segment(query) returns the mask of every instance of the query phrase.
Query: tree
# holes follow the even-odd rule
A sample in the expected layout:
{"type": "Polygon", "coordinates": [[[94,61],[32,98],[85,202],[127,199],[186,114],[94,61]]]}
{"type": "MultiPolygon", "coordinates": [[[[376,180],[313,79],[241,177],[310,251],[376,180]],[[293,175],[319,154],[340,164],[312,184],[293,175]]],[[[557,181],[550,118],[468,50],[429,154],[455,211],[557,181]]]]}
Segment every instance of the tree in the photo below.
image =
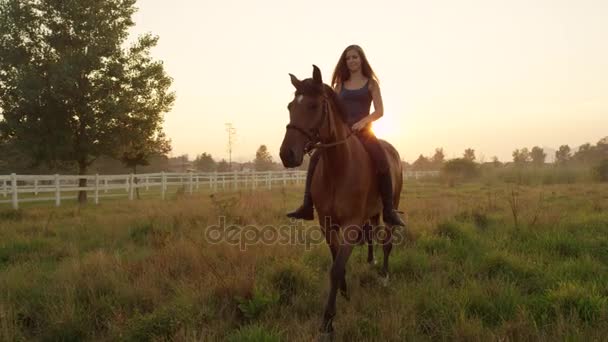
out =
{"type": "Polygon", "coordinates": [[[476,157],[475,156],[475,150],[470,148],[467,148],[464,153],[463,156],[464,159],[471,161],[475,161],[476,157]]]}
{"type": "Polygon", "coordinates": [[[196,169],[204,172],[208,172],[216,170],[217,164],[210,154],[204,153],[200,154],[202,155],[197,156],[197,157],[194,162],[194,165],[196,169]]]}
{"type": "Polygon", "coordinates": [[[150,164],[150,158],[156,155],[165,155],[171,151],[170,141],[165,138],[164,133],[158,132],[158,136],[146,137],[140,137],[132,141],[128,141],[122,146],[122,152],[119,154],[121,162],[135,174],[137,173],[137,166],[146,166],[150,164]]]}
{"type": "Polygon", "coordinates": [[[595,179],[601,182],[608,182],[608,159],[604,159],[597,165],[592,169],[593,173],[595,179]]]}
{"type": "Polygon", "coordinates": [[[591,165],[598,162],[604,158],[608,158],[608,145],[603,144],[601,139],[596,146],[591,145],[590,143],[586,143],[580,146],[577,152],[574,154],[573,159],[583,164],[587,165],[591,165]]]}
{"type": "Polygon", "coordinates": [[[217,171],[220,172],[227,172],[231,171],[230,166],[230,164],[224,159],[223,159],[218,163],[217,167],[217,171]]]}
{"type": "Polygon", "coordinates": [[[272,157],[268,151],[266,145],[261,145],[256,152],[256,156],[254,162],[256,172],[257,171],[265,171],[272,170],[273,166],[273,162],[272,157]]]}
{"type": "Polygon", "coordinates": [[[534,165],[539,166],[545,165],[544,164],[546,156],[543,149],[537,146],[534,146],[531,151],[530,156],[534,165]]]}
{"type": "MultiPolygon", "coordinates": [[[[123,47],[133,23],[131,17],[134,13],[136,0],[83,0],[67,2],[59,0],[1,0],[0,5],[0,106],[1,110],[0,135],[12,140],[24,154],[37,164],[75,163],[81,176],[86,174],[89,166],[102,155],[115,156],[132,165],[142,165],[152,152],[163,152],[169,144],[162,134],[162,115],[170,110],[175,98],[168,90],[172,81],[165,73],[162,63],[151,59],[150,50],[157,44],[158,38],[149,34],[142,36],[129,48],[123,47]]],[[[86,202],[86,191],[79,194],[80,202],[86,202]]],[[[85,186],[86,180],[81,178],[80,185],[85,186]]]]}
{"type": "Polygon", "coordinates": [[[431,160],[432,163],[434,167],[438,170],[440,169],[443,164],[445,160],[445,156],[443,150],[443,148],[436,148],[435,151],[435,153],[431,160]]]}
{"type": "Polygon", "coordinates": [[[569,146],[567,145],[561,145],[558,150],[555,154],[556,163],[560,165],[562,165],[566,163],[570,160],[571,156],[571,150],[569,146]]]}
{"type": "Polygon", "coordinates": [[[426,157],[421,154],[418,158],[412,165],[412,170],[415,171],[428,171],[432,169],[432,164],[430,160],[426,157]]]}
{"type": "MultiPolygon", "coordinates": [[[[131,170],[132,174],[137,174],[137,166],[146,166],[150,164],[150,159],[155,155],[165,155],[171,151],[170,141],[166,139],[160,126],[150,131],[146,130],[143,126],[138,127],[134,126],[131,135],[134,138],[131,140],[127,140],[119,147],[122,152],[118,153],[120,161],[131,170]]],[[[140,199],[139,187],[136,187],[136,193],[137,199],[140,199]]],[[[135,178],[135,185],[139,182],[138,178],[135,178]]]]}
{"type": "Polygon", "coordinates": [[[514,163],[519,164],[517,165],[522,165],[530,161],[530,153],[528,149],[523,147],[520,151],[520,149],[516,149],[512,154],[514,163]]]}
{"type": "Polygon", "coordinates": [[[492,159],[492,165],[495,167],[500,167],[502,164],[499,160],[497,156],[493,156],[492,159]]]}
{"type": "Polygon", "coordinates": [[[464,158],[457,158],[448,161],[444,164],[441,170],[442,173],[447,180],[449,185],[453,186],[457,180],[466,180],[471,179],[478,176],[480,172],[477,164],[472,160],[464,158]]]}

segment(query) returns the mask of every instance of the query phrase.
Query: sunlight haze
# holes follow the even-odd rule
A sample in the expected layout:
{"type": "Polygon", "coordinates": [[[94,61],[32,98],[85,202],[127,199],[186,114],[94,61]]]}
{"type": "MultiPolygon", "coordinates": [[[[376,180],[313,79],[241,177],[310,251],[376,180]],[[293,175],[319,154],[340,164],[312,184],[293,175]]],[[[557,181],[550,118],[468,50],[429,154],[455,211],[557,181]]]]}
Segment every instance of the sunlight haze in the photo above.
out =
{"type": "Polygon", "coordinates": [[[608,2],[600,0],[566,1],[545,0],[529,1],[318,1],[300,2],[278,1],[208,1],[178,0],[174,1],[140,0],[132,34],[152,33],[161,37],[153,55],[164,62],[178,98],[173,110],[165,115],[165,131],[172,141],[172,156],[188,154],[191,159],[204,152],[211,153],[215,159],[228,158],[225,122],[232,122],[238,132],[232,160],[251,161],[258,147],[265,143],[276,161],[288,118],[287,103],[292,100],[294,91],[287,73],[292,73],[301,79],[311,77],[313,64],[320,66],[327,84],[343,48],[353,43],[362,46],[379,78],[386,113],[375,125],[376,134],[395,145],[404,160],[411,162],[420,154],[431,155],[436,147],[443,147],[447,158],[459,157],[466,147],[476,149],[477,158],[497,156],[502,161],[510,161],[513,149],[536,146],[557,148],[564,143],[576,147],[586,142],[595,143],[608,133],[608,2]]]}

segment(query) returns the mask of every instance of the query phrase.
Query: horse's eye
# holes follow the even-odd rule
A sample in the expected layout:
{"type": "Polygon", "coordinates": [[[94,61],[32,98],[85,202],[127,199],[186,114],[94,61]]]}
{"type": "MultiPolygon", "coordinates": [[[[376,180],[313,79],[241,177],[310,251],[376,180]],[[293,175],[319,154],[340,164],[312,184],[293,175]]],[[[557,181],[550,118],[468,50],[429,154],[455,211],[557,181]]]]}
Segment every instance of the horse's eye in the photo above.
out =
{"type": "Polygon", "coordinates": [[[314,103],[313,104],[309,104],[308,107],[309,110],[314,111],[312,110],[317,110],[319,106],[317,105],[319,104],[314,103]]]}

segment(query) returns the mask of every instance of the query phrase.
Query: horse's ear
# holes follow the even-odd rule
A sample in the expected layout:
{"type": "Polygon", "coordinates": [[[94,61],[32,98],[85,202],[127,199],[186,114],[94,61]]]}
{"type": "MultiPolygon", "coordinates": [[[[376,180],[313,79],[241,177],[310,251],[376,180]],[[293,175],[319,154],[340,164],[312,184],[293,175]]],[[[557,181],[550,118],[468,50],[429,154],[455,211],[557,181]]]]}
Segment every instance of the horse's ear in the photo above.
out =
{"type": "Polygon", "coordinates": [[[297,79],[297,77],[290,73],[289,75],[291,79],[291,82],[296,89],[299,89],[301,85],[301,81],[297,79]]]}
{"type": "Polygon", "coordinates": [[[313,65],[313,80],[318,84],[323,84],[321,72],[319,68],[315,65],[313,65]]]}

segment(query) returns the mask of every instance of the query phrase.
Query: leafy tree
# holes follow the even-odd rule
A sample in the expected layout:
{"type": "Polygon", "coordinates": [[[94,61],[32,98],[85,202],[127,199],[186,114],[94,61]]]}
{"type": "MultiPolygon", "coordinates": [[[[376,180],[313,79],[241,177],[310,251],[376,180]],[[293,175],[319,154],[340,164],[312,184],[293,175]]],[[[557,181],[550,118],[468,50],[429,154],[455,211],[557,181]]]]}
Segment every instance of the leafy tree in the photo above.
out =
{"type": "Polygon", "coordinates": [[[570,160],[571,156],[571,150],[569,146],[567,145],[561,145],[558,150],[555,154],[556,163],[560,165],[562,165],[566,163],[570,160]]]}
{"type": "Polygon", "coordinates": [[[578,151],[574,154],[573,159],[583,164],[588,165],[593,165],[598,163],[604,159],[608,159],[608,147],[607,138],[603,138],[594,146],[588,143],[584,144],[580,146],[578,151]]]}
{"type": "Polygon", "coordinates": [[[593,172],[594,176],[595,179],[601,182],[608,182],[608,159],[604,159],[597,165],[593,168],[593,172]]]}
{"type": "Polygon", "coordinates": [[[220,172],[227,172],[231,171],[230,166],[230,164],[224,159],[223,159],[218,163],[217,167],[217,171],[220,172]]]}
{"type": "Polygon", "coordinates": [[[471,161],[475,161],[476,157],[475,156],[475,150],[470,148],[467,148],[464,153],[463,156],[464,159],[471,161]]]}
{"type": "Polygon", "coordinates": [[[443,149],[444,148],[436,148],[435,151],[435,153],[431,160],[431,161],[433,165],[436,169],[440,169],[445,160],[445,155],[443,149]]]}
{"type": "Polygon", "coordinates": [[[273,168],[273,162],[272,157],[268,151],[266,145],[261,145],[256,152],[256,156],[254,162],[256,172],[257,171],[265,171],[272,170],[273,168]]]}
{"type": "Polygon", "coordinates": [[[502,164],[499,160],[497,156],[493,156],[492,159],[492,165],[495,167],[500,167],[502,164]]]}
{"type": "Polygon", "coordinates": [[[204,153],[200,154],[202,155],[197,156],[197,157],[194,162],[196,169],[201,171],[208,172],[216,170],[217,164],[210,154],[204,153]]]}
{"type": "Polygon", "coordinates": [[[415,171],[428,171],[433,169],[433,165],[431,161],[426,157],[421,154],[418,158],[412,165],[412,170],[415,171]]]}
{"type": "Polygon", "coordinates": [[[516,149],[512,154],[514,162],[519,165],[522,165],[529,162],[531,159],[529,150],[527,148],[523,148],[520,150],[521,149],[516,149]]]}
{"type": "MultiPolygon", "coordinates": [[[[2,117],[0,124],[0,135],[11,141],[36,164],[76,163],[79,174],[85,174],[93,161],[103,155],[115,156],[130,165],[143,165],[152,151],[159,153],[167,150],[168,142],[162,134],[162,115],[170,110],[175,98],[168,90],[172,81],[165,73],[162,63],[151,59],[150,52],[159,39],[149,34],[142,36],[129,48],[124,47],[133,23],[131,17],[134,13],[136,0],[0,0],[0,106],[2,117]]],[[[81,202],[86,202],[86,192],[81,192],[78,197],[81,202]]],[[[87,182],[82,178],[79,185],[83,185],[87,182]]]]}
{"type": "Polygon", "coordinates": [[[448,161],[444,164],[441,170],[442,174],[446,177],[450,186],[453,186],[457,180],[466,180],[474,178],[478,176],[480,172],[477,164],[472,160],[464,158],[457,158],[448,161]]]}
{"type": "Polygon", "coordinates": [[[150,160],[153,156],[160,155],[165,155],[171,151],[170,141],[166,139],[161,131],[156,137],[141,137],[130,142],[127,142],[122,146],[123,150],[120,157],[121,162],[127,167],[130,168],[133,173],[137,174],[137,166],[146,166],[150,165],[150,160]]]}
{"type": "Polygon", "coordinates": [[[534,146],[531,151],[530,153],[530,157],[532,160],[533,164],[537,165],[535,166],[540,166],[544,165],[546,154],[543,149],[537,146],[534,146]]]}

